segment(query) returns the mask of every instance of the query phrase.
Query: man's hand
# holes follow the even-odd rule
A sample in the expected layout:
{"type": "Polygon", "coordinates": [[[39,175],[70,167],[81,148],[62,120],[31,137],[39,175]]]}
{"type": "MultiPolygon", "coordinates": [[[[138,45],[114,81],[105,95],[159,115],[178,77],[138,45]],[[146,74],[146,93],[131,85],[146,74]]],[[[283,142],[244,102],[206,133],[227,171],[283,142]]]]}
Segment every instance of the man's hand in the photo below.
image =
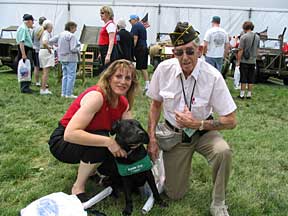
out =
{"type": "Polygon", "coordinates": [[[148,145],[148,148],[147,149],[150,156],[153,162],[157,160],[159,156],[159,147],[157,141],[157,140],[155,137],[154,139],[150,139],[150,141],[148,145]]]}
{"type": "Polygon", "coordinates": [[[184,109],[184,111],[182,112],[175,111],[175,113],[176,123],[182,128],[187,128],[198,129],[200,127],[201,123],[200,121],[194,118],[192,114],[189,110],[187,106],[185,106],[184,109]]]}
{"type": "Polygon", "coordinates": [[[26,53],[22,54],[22,59],[25,60],[27,59],[27,55],[25,54],[26,53]]]}

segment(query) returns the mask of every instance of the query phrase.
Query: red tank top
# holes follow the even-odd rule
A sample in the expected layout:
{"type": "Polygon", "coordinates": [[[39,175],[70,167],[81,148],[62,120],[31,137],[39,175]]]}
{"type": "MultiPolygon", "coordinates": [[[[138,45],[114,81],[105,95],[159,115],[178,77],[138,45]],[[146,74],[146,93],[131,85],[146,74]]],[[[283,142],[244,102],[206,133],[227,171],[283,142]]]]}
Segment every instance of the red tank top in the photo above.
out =
{"type": "MultiPolygon", "coordinates": [[[[99,34],[99,38],[98,45],[109,45],[109,35],[107,31],[107,27],[110,23],[114,23],[113,20],[111,20],[107,22],[101,29],[99,34]]],[[[115,46],[117,43],[116,37],[116,33],[115,31],[114,44],[115,46]]]]}
{"type": "Polygon", "coordinates": [[[121,96],[120,95],[118,104],[116,108],[113,108],[107,103],[105,95],[101,88],[99,86],[95,85],[87,89],[82,93],[75,100],[70,106],[60,121],[61,125],[65,127],[66,127],[73,116],[80,107],[80,103],[82,98],[89,92],[93,91],[97,91],[101,93],[103,97],[103,104],[99,111],[97,112],[89,124],[86,128],[85,131],[106,130],[110,131],[113,123],[121,118],[123,114],[127,109],[128,105],[128,101],[125,96],[121,96]]]}

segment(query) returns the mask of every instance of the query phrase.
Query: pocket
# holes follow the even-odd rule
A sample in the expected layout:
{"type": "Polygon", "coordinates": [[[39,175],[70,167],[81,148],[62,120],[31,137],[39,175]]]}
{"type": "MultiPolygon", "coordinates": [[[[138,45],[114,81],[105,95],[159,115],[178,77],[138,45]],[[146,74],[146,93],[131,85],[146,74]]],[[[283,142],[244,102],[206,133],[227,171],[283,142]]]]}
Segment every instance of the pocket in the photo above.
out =
{"type": "Polygon", "coordinates": [[[175,93],[171,92],[164,91],[160,91],[159,93],[161,97],[162,95],[163,101],[163,106],[165,110],[165,111],[169,112],[173,112],[173,114],[175,109],[174,105],[175,97],[175,93]]]}

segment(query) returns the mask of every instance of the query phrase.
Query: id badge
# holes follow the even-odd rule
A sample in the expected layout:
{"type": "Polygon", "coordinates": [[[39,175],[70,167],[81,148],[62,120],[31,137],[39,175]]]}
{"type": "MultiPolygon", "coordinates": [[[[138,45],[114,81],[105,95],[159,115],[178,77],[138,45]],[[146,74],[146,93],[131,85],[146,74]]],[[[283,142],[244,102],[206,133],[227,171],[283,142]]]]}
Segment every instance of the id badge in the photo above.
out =
{"type": "Polygon", "coordinates": [[[192,137],[192,135],[197,131],[195,129],[187,128],[183,128],[184,133],[190,138],[192,137]]]}

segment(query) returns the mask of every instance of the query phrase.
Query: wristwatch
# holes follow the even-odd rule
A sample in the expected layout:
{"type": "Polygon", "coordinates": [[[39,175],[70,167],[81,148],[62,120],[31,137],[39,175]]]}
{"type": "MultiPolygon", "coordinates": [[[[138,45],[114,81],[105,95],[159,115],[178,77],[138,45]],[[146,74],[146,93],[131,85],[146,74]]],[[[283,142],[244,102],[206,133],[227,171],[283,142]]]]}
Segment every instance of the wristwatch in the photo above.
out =
{"type": "Polygon", "coordinates": [[[201,124],[198,130],[200,131],[204,130],[204,120],[201,120],[201,124]]]}

